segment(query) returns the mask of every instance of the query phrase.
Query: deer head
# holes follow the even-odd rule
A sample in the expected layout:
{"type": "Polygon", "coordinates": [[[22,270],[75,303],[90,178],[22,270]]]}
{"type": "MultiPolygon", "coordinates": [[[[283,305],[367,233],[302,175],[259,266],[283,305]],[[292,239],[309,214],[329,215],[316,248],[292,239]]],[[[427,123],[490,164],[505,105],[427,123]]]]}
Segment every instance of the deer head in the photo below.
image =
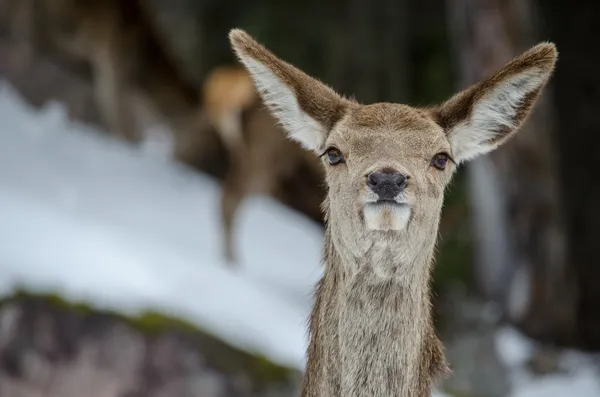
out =
{"type": "Polygon", "coordinates": [[[237,56],[250,72],[256,85],[264,100],[290,137],[322,157],[328,188],[328,195],[324,205],[333,242],[355,256],[360,256],[375,242],[403,239],[414,242],[426,239],[434,241],[443,201],[443,193],[458,165],[495,149],[512,137],[526,119],[553,70],[557,56],[555,46],[550,43],[539,44],[510,62],[486,79],[466,89],[440,105],[426,108],[416,108],[400,104],[382,103],[364,105],[343,97],[322,83],[275,56],[242,30],[233,29],[229,37],[237,56]]]}

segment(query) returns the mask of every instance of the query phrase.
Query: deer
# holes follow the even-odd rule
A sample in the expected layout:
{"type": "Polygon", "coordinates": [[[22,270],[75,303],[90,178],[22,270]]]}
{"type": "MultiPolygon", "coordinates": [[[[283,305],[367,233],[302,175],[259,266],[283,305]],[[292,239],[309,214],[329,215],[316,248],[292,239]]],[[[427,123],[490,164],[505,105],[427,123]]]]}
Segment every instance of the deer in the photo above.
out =
{"type": "MultiPolygon", "coordinates": [[[[321,166],[316,158],[296,144],[285,138],[277,121],[266,108],[255,88],[250,75],[244,67],[227,65],[215,68],[208,74],[203,83],[202,100],[208,121],[215,129],[229,154],[229,166],[222,185],[220,203],[223,232],[222,254],[226,263],[232,266],[240,263],[235,247],[234,228],[237,211],[247,195],[256,194],[276,196],[278,190],[282,188],[282,182],[293,178],[296,171],[300,170],[313,182],[322,184],[324,176],[321,166]]],[[[320,211],[320,203],[325,195],[320,185],[303,193],[303,199],[313,201],[306,206],[314,207],[316,211],[320,211]]]]}
{"type": "Polygon", "coordinates": [[[314,302],[308,323],[309,341],[301,394],[305,397],[341,396],[346,397],[429,397],[438,383],[452,373],[432,318],[430,282],[444,193],[459,165],[496,149],[511,139],[526,120],[553,72],[558,54],[554,43],[542,42],[521,54],[487,77],[439,104],[421,107],[386,102],[363,104],[340,95],[324,83],[278,57],[242,29],[232,29],[229,33],[230,44],[237,57],[250,73],[257,89],[272,113],[281,123],[288,137],[318,157],[324,167],[327,193],[322,206],[326,222],[323,253],[324,274],[316,286],[314,302]]]}
{"type": "Polygon", "coordinates": [[[324,192],[322,188],[322,171],[319,163],[304,151],[284,139],[273,118],[264,108],[247,71],[242,67],[218,66],[204,77],[198,88],[186,79],[167,44],[162,41],[153,17],[153,11],[148,0],[0,0],[0,27],[0,31],[7,30],[11,36],[34,45],[39,54],[55,61],[73,74],[91,84],[101,123],[113,136],[133,144],[140,144],[145,135],[144,126],[160,124],[170,127],[174,140],[173,156],[182,163],[224,180],[220,202],[223,233],[223,255],[229,265],[236,263],[233,228],[239,206],[249,194],[267,194],[320,222],[320,205],[324,192]],[[230,162],[222,161],[227,156],[230,162]]]}

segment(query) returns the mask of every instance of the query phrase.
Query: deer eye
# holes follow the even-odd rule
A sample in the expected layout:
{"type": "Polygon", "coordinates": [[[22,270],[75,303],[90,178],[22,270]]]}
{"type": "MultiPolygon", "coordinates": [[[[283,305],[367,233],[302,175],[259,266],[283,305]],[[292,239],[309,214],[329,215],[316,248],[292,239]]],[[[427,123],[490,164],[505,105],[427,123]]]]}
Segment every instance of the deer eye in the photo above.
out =
{"type": "Polygon", "coordinates": [[[331,148],[327,149],[326,153],[328,160],[331,165],[337,165],[337,164],[345,162],[344,158],[342,154],[338,149],[334,148],[331,148]]]}
{"type": "Polygon", "coordinates": [[[439,170],[444,170],[446,166],[448,161],[450,160],[450,156],[446,153],[438,153],[433,157],[432,162],[431,161],[432,166],[439,170]]]}

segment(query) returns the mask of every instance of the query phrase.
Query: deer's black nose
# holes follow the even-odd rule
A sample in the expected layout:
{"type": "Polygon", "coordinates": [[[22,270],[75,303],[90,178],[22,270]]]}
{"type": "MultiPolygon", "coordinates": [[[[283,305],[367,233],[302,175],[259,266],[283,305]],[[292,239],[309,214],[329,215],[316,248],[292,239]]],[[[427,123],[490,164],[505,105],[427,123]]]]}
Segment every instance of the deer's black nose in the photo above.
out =
{"type": "Polygon", "coordinates": [[[367,184],[374,193],[378,195],[379,200],[394,200],[398,194],[406,188],[408,178],[404,175],[396,171],[389,169],[383,169],[383,170],[370,173],[367,178],[367,184]]]}

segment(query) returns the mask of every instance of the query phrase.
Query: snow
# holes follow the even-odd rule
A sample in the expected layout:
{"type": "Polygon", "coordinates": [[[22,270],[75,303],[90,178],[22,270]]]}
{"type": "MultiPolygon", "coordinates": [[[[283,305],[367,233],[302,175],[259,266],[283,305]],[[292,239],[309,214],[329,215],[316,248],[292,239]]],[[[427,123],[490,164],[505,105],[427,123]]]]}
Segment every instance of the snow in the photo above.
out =
{"type": "MultiPolygon", "coordinates": [[[[33,110],[8,86],[0,84],[0,290],[0,294],[8,294],[17,286],[43,291],[59,292],[68,298],[93,302],[96,306],[133,314],[149,308],[181,316],[239,348],[260,353],[274,361],[294,368],[303,369],[306,344],[306,324],[310,308],[312,290],[322,271],[320,262],[323,234],[319,226],[269,198],[257,197],[247,200],[240,211],[236,235],[241,261],[238,269],[229,269],[220,256],[219,183],[169,160],[160,134],[142,150],[127,146],[87,127],[68,121],[62,106],[52,103],[40,110],[33,110]]],[[[509,327],[497,332],[497,350],[509,371],[514,389],[509,397],[600,396],[600,381],[590,357],[576,352],[565,352],[562,361],[567,370],[564,374],[533,378],[523,366],[534,350],[534,344],[509,327]]]]}
{"type": "Polygon", "coordinates": [[[525,367],[526,362],[534,352],[536,347],[534,341],[530,340],[513,328],[506,327],[498,330],[496,336],[496,348],[500,358],[508,369],[514,392],[508,397],[545,397],[558,396],[585,397],[600,396],[600,374],[598,370],[598,358],[594,363],[594,356],[571,350],[560,351],[559,360],[560,372],[544,376],[534,377],[525,367]]]}
{"type": "Polygon", "coordinates": [[[263,354],[275,362],[303,369],[307,321],[313,287],[321,273],[322,230],[319,226],[268,198],[260,197],[249,199],[241,209],[236,233],[241,261],[239,269],[229,269],[220,257],[219,185],[213,180],[167,160],[160,150],[142,151],[115,141],[99,133],[81,133],[86,127],[69,122],[61,105],[51,103],[40,111],[30,109],[11,88],[3,85],[0,89],[0,236],[3,245],[0,251],[0,292],[8,293],[17,285],[43,290],[58,290],[72,299],[91,301],[98,306],[132,313],[151,308],[186,317],[235,346],[263,354]]]}

